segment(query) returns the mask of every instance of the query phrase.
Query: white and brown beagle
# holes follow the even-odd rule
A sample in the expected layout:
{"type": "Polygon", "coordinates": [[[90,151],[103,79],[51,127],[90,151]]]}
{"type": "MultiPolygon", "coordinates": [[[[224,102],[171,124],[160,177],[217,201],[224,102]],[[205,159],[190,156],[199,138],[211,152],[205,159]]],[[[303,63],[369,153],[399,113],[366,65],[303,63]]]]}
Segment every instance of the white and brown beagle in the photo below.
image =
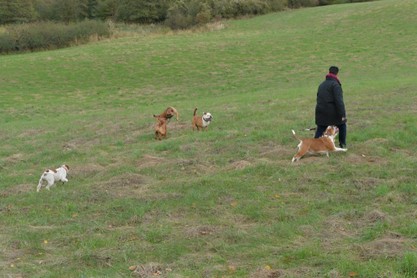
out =
{"type": "Polygon", "coordinates": [[[299,160],[306,154],[318,154],[323,153],[329,156],[329,152],[342,151],[346,152],[347,149],[340,148],[335,146],[334,139],[338,135],[339,129],[335,126],[328,126],[322,136],[318,138],[309,138],[301,139],[297,137],[294,130],[292,130],[293,136],[301,142],[298,145],[298,151],[292,159],[292,162],[295,162],[299,160]]]}

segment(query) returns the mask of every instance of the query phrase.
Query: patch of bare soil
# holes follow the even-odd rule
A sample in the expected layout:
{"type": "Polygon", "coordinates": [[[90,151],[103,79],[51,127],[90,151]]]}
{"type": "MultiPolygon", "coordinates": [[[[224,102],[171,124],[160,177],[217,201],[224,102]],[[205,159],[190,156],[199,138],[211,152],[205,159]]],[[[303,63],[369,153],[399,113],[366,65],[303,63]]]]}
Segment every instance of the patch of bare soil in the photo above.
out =
{"type": "Polygon", "coordinates": [[[369,177],[362,177],[358,178],[353,178],[351,182],[355,187],[355,188],[359,190],[363,190],[367,191],[371,189],[376,187],[383,182],[383,181],[377,178],[369,177]]]}
{"type": "Polygon", "coordinates": [[[146,178],[142,175],[130,173],[127,173],[122,175],[116,176],[98,186],[100,189],[116,197],[136,197],[141,196],[147,192],[148,188],[148,184],[146,178]]]}
{"type": "Polygon", "coordinates": [[[134,265],[129,267],[129,270],[133,271],[132,272],[132,276],[135,277],[145,278],[154,277],[159,277],[163,278],[168,276],[168,273],[172,271],[171,269],[162,265],[163,264],[155,263],[152,262],[150,263],[139,265],[134,265]]]}
{"type": "Polygon", "coordinates": [[[269,144],[261,147],[260,156],[275,161],[278,159],[281,160],[286,160],[291,161],[292,158],[297,151],[296,146],[297,144],[294,145],[294,148],[280,145],[269,144]]]}
{"type": "Polygon", "coordinates": [[[190,226],[192,227],[187,227],[185,230],[185,235],[190,238],[192,237],[196,237],[207,236],[212,235],[217,233],[218,228],[217,228],[213,226],[190,226]]]}
{"type": "Polygon", "coordinates": [[[239,160],[237,161],[231,162],[231,163],[227,168],[229,169],[240,170],[252,165],[251,162],[244,160],[239,160]]]}
{"type": "Polygon", "coordinates": [[[89,178],[104,171],[105,169],[105,167],[97,164],[91,163],[89,164],[85,164],[81,166],[73,166],[69,165],[70,167],[70,172],[67,174],[70,176],[75,175],[78,177],[82,177],[86,178],[89,177],[89,178]]]}
{"type": "Polygon", "coordinates": [[[303,267],[291,269],[273,269],[268,266],[264,266],[266,267],[259,268],[252,272],[249,277],[254,278],[291,278],[317,277],[317,271],[313,268],[303,267]]]}
{"type": "Polygon", "coordinates": [[[387,219],[387,218],[386,214],[378,210],[373,210],[371,211],[365,215],[365,219],[366,221],[371,223],[375,223],[379,221],[383,221],[387,219]]]}
{"type": "Polygon", "coordinates": [[[366,151],[362,151],[359,149],[354,151],[353,150],[349,151],[348,149],[347,155],[345,160],[350,164],[362,164],[366,163],[368,164],[385,165],[389,162],[388,161],[387,159],[370,154],[369,155],[366,151]]]}
{"type": "Polygon", "coordinates": [[[21,184],[13,186],[8,187],[8,188],[1,191],[0,192],[0,196],[6,197],[7,196],[13,195],[17,195],[25,193],[32,191],[36,191],[37,181],[36,182],[35,180],[33,184],[21,184]]]}
{"type": "Polygon", "coordinates": [[[359,245],[357,246],[360,256],[365,260],[381,258],[395,258],[401,256],[406,251],[409,244],[408,240],[403,238],[401,235],[395,233],[391,233],[383,237],[364,244],[359,245]]]}
{"type": "Polygon", "coordinates": [[[21,138],[29,137],[32,138],[32,137],[37,135],[40,134],[46,133],[46,131],[42,129],[28,129],[26,130],[25,130],[16,137],[21,138]]]}
{"type": "Polygon", "coordinates": [[[259,268],[252,272],[249,277],[252,278],[269,278],[288,277],[292,277],[294,276],[290,276],[288,272],[286,270],[278,269],[271,269],[268,267],[262,267],[264,268],[259,268]]]}
{"type": "Polygon", "coordinates": [[[13,154],[5,158],[4,160],[6,163],[7,164],[15,164],[20,162],[23,161],[24,157],[24,154],[18,153],[14,154],[13,154]]]}
{"type": "Polygon", "coordinates": [[[379,202],[386,203],[403,203],[407,202],[410,197],[410,196],[406,194],[401,192],[397,192],[393,191],[394,192],[389,192],[389,193],[379,198],[378,199],[379,202]]]}
{"type": "Polygon", "coordinates": [[[147,168],[159,165],[167,162],[167,159],[159,157],[148,155],[144,155],[142,159],[137,162],[136,165],[139,169],[147,168]]]}
{"type": "Polygon", "coordinates": [[[346,239],[346,238],[350,238],[355,236],[357,232],[355,226],[349,221],[345,219],[338,217],[334,216],[330,217],[325,221],[324,226],[325,227],[319,236],[322,238],[322,243],[324,248],[329,250],[333,249],[336,244],[346,239]]]}
{"type": "Polygon", "coordinates": [[[201,161],[197,159],[182,159],[175,162],[180,168],[183,171],[194,174],[205,174],[214,172],[219,168],[215,165],[206,163],[201,161]]]}

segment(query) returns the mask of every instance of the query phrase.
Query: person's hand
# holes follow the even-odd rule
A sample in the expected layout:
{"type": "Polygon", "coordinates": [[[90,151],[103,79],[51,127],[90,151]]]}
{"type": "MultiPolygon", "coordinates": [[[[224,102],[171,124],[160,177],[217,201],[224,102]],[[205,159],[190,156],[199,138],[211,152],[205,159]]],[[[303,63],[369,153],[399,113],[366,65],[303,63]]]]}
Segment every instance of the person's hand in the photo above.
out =
{"type": "Polygon", "coordinates": [[[346,117],[342,117],[342,122],[346,123],[347,122],[347,118],[346,117]]]}

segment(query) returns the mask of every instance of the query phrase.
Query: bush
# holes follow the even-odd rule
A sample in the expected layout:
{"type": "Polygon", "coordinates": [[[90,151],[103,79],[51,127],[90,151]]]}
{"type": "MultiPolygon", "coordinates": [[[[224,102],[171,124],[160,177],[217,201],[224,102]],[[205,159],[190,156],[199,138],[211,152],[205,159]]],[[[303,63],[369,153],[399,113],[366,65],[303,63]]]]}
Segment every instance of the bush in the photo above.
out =
{"type": "Polygon", "coordinates": [[[285,10],[288,6],[288,1],[286,0],[269,0],[268,3],[272,11],[280,11],[285,10]]]}
{"type": "Polygon", "coordinates": [[[5,27],[6,31],[0,35],[0,53],[8,53],[18,51],[29,51],[51,49],[66,47],[75,44],[87,42],[93,37],[95,38],[106,37],[110,35],[109,27],[106,23],[99,21],[83,21],[83,22],[68,24],[47,22],[15,25],[10,25],[5,27]]]}
{"type": "Polygon", "coordinates": [[[175,29],[184,29],[189,27],[193,25],[193,20],[191,16],[190,14],[189,16],[187,4],[183,1],[176,1],[176,2],[172,4],[168,10],[167,14],[167,18],[165,22],[170,28],[175,29]]]}
{"type": "Polygon", "coordinates": [[[4,34],[0,34],[0,53],[9,53],[15,51],[15,42],[13,38],[10,34],[6,33],[2,33],[4,34]]]}
{"type": "Polygon", "coordinates": [[[242,1],[240,0],[236,0],[232,2],[234,3],[233,4],[235,16],[249,15],[253,15],[264,14],[270,11],[269,6],[266,1],[262,0],[246,0],[242,1]]]}

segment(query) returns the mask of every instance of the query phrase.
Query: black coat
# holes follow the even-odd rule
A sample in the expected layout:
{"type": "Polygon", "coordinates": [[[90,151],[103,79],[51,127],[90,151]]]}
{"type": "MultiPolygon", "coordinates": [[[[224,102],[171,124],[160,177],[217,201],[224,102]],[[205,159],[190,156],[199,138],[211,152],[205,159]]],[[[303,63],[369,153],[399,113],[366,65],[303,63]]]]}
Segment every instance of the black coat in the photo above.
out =
{"type": "Polygon", "coordinates": [[[343,91],[340,82],[336,79],[332,77],[326,76],[326,80],[319,85],[317,96],[317,102],[315,112],[315,120],[317,125],[327,126],[330,125],[339,125],[343,123],[342,118],[346,118],[345,106],[343,99],[343,91]]]}

